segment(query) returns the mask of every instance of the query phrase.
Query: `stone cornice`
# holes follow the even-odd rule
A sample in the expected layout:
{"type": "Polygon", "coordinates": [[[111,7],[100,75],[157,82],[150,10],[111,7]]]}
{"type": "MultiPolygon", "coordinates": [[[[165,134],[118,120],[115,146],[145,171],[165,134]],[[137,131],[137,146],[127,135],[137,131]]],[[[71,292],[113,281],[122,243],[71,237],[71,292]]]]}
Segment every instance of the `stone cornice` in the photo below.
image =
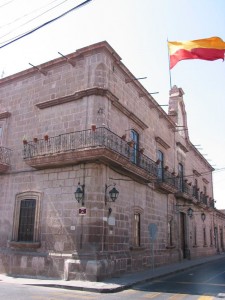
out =
{"type": "Polygon", "coordinates": [[[0,113],[0,120],[3,119],[5,119],[11,116],[11,113],[10,113],[6,111],[7,112],[0,113]]]}
{"type": "Polygon", "coordinates": [[[65,97],[49,100],[44,102],[38,103],[36,105],[39,109],[43,109],[54,106],[59,105],[73,101],[74,101],[78,100],[84,97],[95,95],[104,97],[108,98],[117,109],[118,109],[143,129],[145,129],[149,127],[140,119],[133,113],[120,103],[118,98],[110,91],[107,89],[96,87],[92,88],[91,88],[79,91],[65,97]]]}
{"type": "Polygon", "coordinates": [[[54,106],[59,105],[73,101],[75,101],[87,96],[98,95],[107,97],[109,100],[114,101],[118,101],[118,98],[109,91],[109,90],[101,88],[95,87],[93,88],[91,88],[75,92],[74,94],[63,97],[50,100],[36,104],[36,106],[40,109],[42,109],[54,106]]]}

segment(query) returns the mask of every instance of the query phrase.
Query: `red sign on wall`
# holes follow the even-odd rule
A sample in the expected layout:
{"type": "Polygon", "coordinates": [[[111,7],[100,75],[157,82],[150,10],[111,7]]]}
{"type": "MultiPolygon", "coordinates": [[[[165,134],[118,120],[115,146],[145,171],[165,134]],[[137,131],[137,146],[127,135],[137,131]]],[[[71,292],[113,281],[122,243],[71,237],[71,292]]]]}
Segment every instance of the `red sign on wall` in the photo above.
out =
{"type": "Polygon", "coordinates": [[[79,215],[86,215],[86,207],[82,207],[80,208],[79,209],[79,215]]]}

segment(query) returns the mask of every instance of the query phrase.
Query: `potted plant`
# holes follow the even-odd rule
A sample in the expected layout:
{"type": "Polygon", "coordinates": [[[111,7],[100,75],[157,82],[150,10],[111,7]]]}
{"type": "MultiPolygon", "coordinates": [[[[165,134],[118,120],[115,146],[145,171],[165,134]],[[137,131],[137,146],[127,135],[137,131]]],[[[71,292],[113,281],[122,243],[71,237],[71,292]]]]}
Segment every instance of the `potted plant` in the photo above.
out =
{"type": "Polygon", "coordinates": [[[38,140],[38,138],[36,137],[34,137],[33,140],[36,144],[38,140]]]}
{"type": "Polygon", "coordinates": [[[121,138],[123,138],[121,139],[125,141],[126,139],[126,134],[125,134],[124,135],[123,134],[121,138]]]}
{"type": "Polygon", "coordinates": [[[91,127],[92,131],[95,131],[96,129],[96,124],[92,124],[91,127]]]}
{"type": "Polygon", "coordinates": [[[140,153],[143,154],[145,149],[144,148],[140,148],[140,153]]]}
{"type": "Polygon", "coordinates": [[[134,141],[132,140],[127,143],[130,147],[132,147],[134,146],[134,141]]]}
{"type": "Polygon", "coordinates": [[[48,141],[49,137],[48,134],[45,134],[44,136],[44,140],[47,141],[48,141]]]}
{"type": "Polygon", "coordinates": [[[24,134],[23,139],[23,143],[24,145],[27,144],[27,138],[24,134]]]}

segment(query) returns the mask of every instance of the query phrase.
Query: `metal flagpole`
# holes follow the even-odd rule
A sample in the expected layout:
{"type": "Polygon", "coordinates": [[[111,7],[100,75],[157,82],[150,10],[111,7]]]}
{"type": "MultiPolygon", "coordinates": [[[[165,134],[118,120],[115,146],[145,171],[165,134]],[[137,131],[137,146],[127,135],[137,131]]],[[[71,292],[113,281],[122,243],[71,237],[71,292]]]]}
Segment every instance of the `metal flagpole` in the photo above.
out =
{"type": "Polygon", "coordinates": [[[169,73],[170,87],[171,90],[172,88],[172,81],[171,77],[170,62],[170,55],[169,51],[168,38],[167,39],[167,43],[168,55],[168,59],[169,73]]]}

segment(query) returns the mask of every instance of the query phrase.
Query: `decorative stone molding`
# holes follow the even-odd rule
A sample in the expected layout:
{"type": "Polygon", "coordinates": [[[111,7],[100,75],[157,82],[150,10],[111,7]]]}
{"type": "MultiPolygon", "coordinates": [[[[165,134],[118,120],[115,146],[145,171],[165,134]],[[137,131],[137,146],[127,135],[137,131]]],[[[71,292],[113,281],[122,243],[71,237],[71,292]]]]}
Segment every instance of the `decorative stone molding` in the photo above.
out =
{"type": "Polygon", "coordinates": [[[208,184],[210,182],[205,178],[202,179],[205,184],[208,184]]]}
{"type": "Polygon", "coordinates": [[[16,195],[15,205],[14,212],[13,229],[12,240],[8,243],[10,247],[15,248],[36,248],[40,247],[40,232],[39,234],[40,228],[40,219],[41,193],[33,191],[29,191],[21,193],[20,193],[16,195]],[[34,229],[33,240],[32,242],[18,241],[18,233],[20,218],[20,211],[21,201],[27,199],[34,199],[36,200],[36,204],[34,222],[34,229]]]}
{"type": "Polygon", "coordinates": [[[99,95],[107,98],[112,101],[118,101],[120,100],[107,89],[95,87],[93,88],[87,89],[75,92],[74,94],[59,98],[50,100],[36,104],[36,106],[40,109],[42,109],[54,106],[59,105],[70,102],[78,100],[84,97],[86,97],[94,95],[99,95]]]}
{"type": "Polygon", "coordinates": [[[157,136],[158,137],[155,137],[156,142],[158,143],[166,149],[169,149],[170,147],[163,139],[157,136]]]}
{"type": "Polygon", "coordinates": [[[183,152],[187,153],[188,151],[188,149],[183,145],[179,142],[176,143],[176,144],[183,152]]]}
{"type": "Polygon", "coordinates": [[[76,92],[74,94],[64,97],[50,100],[36,104],[36,105],[39,109],[43,109],[54,106],[78,100],[84,97],[86,97],[94,95],[100,96],[108,98],[117,109],[118,109],[135,123],[140,127],[140,128],[145,129],[149,127],[140,119],[133,113],[120,103],[118,98],[110,91],[107,89],[96,87],[88,89],[87,89],[76,92]]]}
{"type": "Polygon", "coordinates": [[[200,177],[201,175],[198,171],[194,169],[193,172],[197,177],[200,177]]]}

